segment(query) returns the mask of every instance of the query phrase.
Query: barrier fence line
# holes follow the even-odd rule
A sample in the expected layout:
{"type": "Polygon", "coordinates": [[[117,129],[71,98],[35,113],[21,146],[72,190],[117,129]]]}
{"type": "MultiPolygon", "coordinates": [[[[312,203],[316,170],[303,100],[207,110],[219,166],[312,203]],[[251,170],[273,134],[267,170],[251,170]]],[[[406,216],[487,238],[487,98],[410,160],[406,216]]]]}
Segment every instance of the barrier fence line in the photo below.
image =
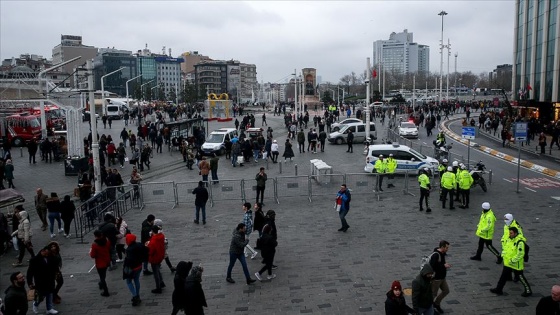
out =
{"type": "Polygon", "coordinates": [[[177,204],[177,199],[175,187],[174,182],[157,182],[141,183],[140,188],[142,199],[142,210],[146,204],[157,203],[157,204],[166,203],[172,203],[172,210],[177,204]]]}
{"type": "Polygon", "coordinates": [[[218,184],[210,185],[211,195],[211,206],[213,207],[216,201],[220,201],[224,200],[229,201],[233,201],[237,200],[243,202],[246,200],[244,192],[245,180],[243,179],[220,179],[218,184]]]}
{"type": "Polygon", "coordinates": [[[281,196],[282,198],[295,197],[306,197],[311,203],[310,176],[279,176],[275,178],[275,194],[276,202],[280,204],[279,200],[281,196]]]}
{"type": "MultiPolygon", "coordinates": [[[[276,184],[274,178],[271,178],[266,181],[266,185],[265,185],[263,202],[271,200],[278,203],[276,198],[275,191],[276,184]]],[[[256,198],[257,189],[256,180],[244,180],[243,194],[245,198],[244,198],[244,202],[248,202],[245,199],[248,198],[256,198]]]]}
{"type": "MultiPolygon", "coordinates": [[[[175,191],[176,191],[175,195],[177,196],[176,204],[187,204],[194,205],[195,200],[197,196],[193,194],[193,190],[198,187],[198,181],[189,181],[187,182],[180,182],[174,183],[175,191]]],[[[211,193],[212,189],[208,189],[209,199],[211,199],[211,193]]],[[[207,185],[208,185],[208,182],[203,182],[207,185]]]]}
{"type": "Polygon", "coordinates": [[[370,194],[374,192],[376,184],[376,176],[372,176],[372,174],[368,173],[349,173],[345,175],[345,182],[353,194],[370,194]]]}
{"type": "Polygon", "coordinates": [[[319,176],[309,176],[310,199],[312,200],[314,196],[333,196],[336,192],[340,190],[340,186],[345,183],[345,174],[322,174],[319,176]]]}

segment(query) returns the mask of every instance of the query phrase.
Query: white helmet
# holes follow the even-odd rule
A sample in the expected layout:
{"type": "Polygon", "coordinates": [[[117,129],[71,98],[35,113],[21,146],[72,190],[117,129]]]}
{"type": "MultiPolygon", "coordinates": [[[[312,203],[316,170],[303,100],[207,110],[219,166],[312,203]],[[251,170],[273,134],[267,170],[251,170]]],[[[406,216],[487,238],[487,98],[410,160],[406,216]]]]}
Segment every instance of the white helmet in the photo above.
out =
{"type": "Polygon", "coordinates": [[[443,159],[442,163],[448,163],[448,160],[447,159],[443,159]]]}
{"type": "Polygon", "coordinates": [[[452,166],[454,167],[458,167],[459,165],[458,161],[453,161],[452,166]]]}

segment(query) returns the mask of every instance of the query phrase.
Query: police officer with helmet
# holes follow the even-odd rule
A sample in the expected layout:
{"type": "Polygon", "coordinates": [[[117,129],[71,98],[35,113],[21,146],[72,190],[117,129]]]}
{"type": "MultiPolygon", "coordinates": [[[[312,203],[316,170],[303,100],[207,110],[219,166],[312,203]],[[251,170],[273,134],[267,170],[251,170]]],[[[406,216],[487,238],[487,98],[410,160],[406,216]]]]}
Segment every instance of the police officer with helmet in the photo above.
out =
{"type": "Polygon", "coordinates": [[[422,203],[425,198],[425,203],[427,208],[426,212],[429,213],[431,212],[431,209],[429,205],[429,196],[431,188],[430,180],[428,176],[428,168],[425,167],[420,170],[420,174],[418,178],[418,180],[420,187],[420,199],[419,201],[420,211],[423,211],[423,207],[422,203]]]}
{"type": "Polygon", "coordinates": [[[453,169],[450,165],[450,167],[448,167],[448,171],[444,173],[441,177],[442,199],[442,208],[446,209],[445,208],[445,206],[448,193],[450,197],[450,208],[448,209],[452,210],[455,209],[453,205],[453,198],[456,186],[456,177],[454,173],[453,174],[453,169]]]}

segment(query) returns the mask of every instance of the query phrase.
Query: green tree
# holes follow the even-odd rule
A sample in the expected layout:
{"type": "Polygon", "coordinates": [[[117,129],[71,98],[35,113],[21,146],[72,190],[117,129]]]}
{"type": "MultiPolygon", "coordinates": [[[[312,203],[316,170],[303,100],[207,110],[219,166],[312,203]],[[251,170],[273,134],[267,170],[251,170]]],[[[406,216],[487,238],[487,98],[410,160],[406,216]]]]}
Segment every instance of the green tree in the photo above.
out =
{"type": "Polygon", "coordinates": [[[332,96],[332,92],[328,90],[324,92],[321,101],[326,104],[330,104],[334,102],[334,100],[332,96]]]}
{"type": "Polygon", "coordinates": [[[140,100],[142,99],[142,95],[141,86],[139,83],[134,83],[133,88],[133,90],[132,95],[133,99],[140,100]]]}
{"type": "Polygon", "coordinates": [[[175,103],[177,99],[177,95],[175,89],[171,89],[168,96],[168,100],[173,102],[174,103],[175,103]]]}
{"type": "Polygon", "coordinates": [[[157,89],[157,99],[160,101],[166,101],[166,97],[165,88],[163,82],[160,82],[157,89]]]}

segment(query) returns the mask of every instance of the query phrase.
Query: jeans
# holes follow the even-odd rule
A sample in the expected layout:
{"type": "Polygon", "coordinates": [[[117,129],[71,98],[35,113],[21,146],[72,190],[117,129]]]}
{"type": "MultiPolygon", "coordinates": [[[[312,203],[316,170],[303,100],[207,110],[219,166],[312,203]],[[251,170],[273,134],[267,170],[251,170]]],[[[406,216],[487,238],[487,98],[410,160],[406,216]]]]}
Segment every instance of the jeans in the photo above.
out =
{"type": "Polygon", "coordinates": [[[420,308],[419,306],[417,314],[420,315],[434,315],[434,310],[433,305],[428,308],[420,308]]]}
{"type": "Polygon", "coordinates": [[[126,282],[127,286],[133,297],[138,296],[139,296],[140,287],[140,283],[139,279],[141,271],[141,269],[134,271],[132,279],[126,279],[126,282]]]}
{"type": "Polygon", "coordinates": [[[237,160],[238,154],[234,153],[232,153],[231,156],[231,161],[233,166],[236,166],[237,162],[237,160]]]}
{"type": "Polygon", "coordinates": [[[213,183],[217,183],[218,181],[218,179],[217,170],[211,170],[211,175],[212,181],[213,183]]]}
{"type": "Polygon", "coordinates": [[[348,228],[349,226],[346,221],[345,217],[347,214],[349,210],[345,209],[341,209],[339,212],[339,217],[341,221],[342,227],[343,228],[348,228]]]}
{"type": "Polygon", "coordinates": [[[206,205],[201,206],[197,206],[195,205],[196,210],[195,211],[195,219],[198,223],[199,219],[199,215],[200,209],[202,212],[202,218],[203,222],[206,222],[206,215],[205,211],[206,205]]]}
{"type": "Polygon", "coordinates": [[[100,279],[99,285],[102,290],[106,293],[108,292],[108,289],[106,281],[107,267],[103,268],[96,268],[100,279]]]}
{"type": "Polygon", "coordinates": [[[47,292],[49,293],[39,291],[37,289],[37,294],[35,297],[35,301],[32,303],[36,306],[40,306],[39,305],[45,298],[46,302],[46,305],[47,311],[52,309],[53,307],[53,296],[52,292],[47,292]]]}
{"type": "Polygon", "coordinates": [[[48,214],[50,234],[54,234],[53,229],[54,231],[54,221],[56,220],[58,224],[58,228],[60,231],[61,227],[61,222],[60,213],[58,212],[49,212],[48,214]]]}
{"type": "Polygon", "coordinates": [[[162,279],[161,270],[161,265],[159,264],[155,264],[151,263],[152,269],[153,274],[156,285],[156,289],[161,289],[163,281],[162,279]]]}
{"type": "Polygon", "coordinates": [[[202,181],[205,182],[206,187],[208,183],[208,174],[204,175],[202,175],[202,181]]]}
{"type": "Polygon", "coordinates": [[[263,203],[264,196],[265,186],[256,186],[256,202],[259,202],[259,194],[260,196],[260,202],[263,203]]]}
{"type": "Polygon", "coordinates": [[[259,161],[258,160],[258,155],[259,157],[260,150],[253,150],[253,157],[255,162],[259,161]]]}
{"type": "Polygon", "coordinates": [[[239,254],[231,253],[230,251],[230,260],[227,271],[227,278],[231,278],[231,272],[235,264],[236,260],[239,260],[242,266],[244,274],[246,278],[246,279],[250,279],[250,275],[247,266],[245,257],[243,253],[239,254]]]}

